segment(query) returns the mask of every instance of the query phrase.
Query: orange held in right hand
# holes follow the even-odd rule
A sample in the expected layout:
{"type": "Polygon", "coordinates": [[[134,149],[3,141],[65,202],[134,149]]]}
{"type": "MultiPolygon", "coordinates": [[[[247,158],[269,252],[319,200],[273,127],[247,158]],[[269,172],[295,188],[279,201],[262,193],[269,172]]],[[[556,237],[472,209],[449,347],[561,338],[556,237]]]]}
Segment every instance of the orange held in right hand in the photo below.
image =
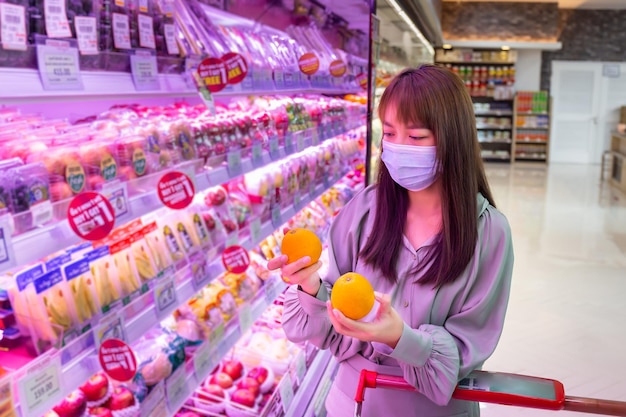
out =
{"type": "Polygon", "coordinates": [[[331,300],[332,307],[338,310],[349,319],[364,321],[372,321],[375,317],[378,307],[373,287],[365,277],[357,273],[351,272],[343,275],[334,283],[331,294],[331,300]]]}
{"type": "Polygon", "coordinates": [[[322,243],[315,233],[309,230],[301,228],[295,228],[285,233],[281,246],[281,253],[289,258],[288,259],[287,263],[292,263],[306,256],[310,257],[310,261],[306,266],[308,267],[313,265],[318,262],[322,252],[322,243]]]}

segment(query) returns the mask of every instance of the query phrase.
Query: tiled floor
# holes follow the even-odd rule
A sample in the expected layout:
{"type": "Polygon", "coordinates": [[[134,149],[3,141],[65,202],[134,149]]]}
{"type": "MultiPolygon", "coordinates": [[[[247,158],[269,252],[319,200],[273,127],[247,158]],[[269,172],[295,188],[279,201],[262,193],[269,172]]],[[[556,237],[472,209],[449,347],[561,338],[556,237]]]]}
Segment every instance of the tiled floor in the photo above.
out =
{"type": "MultiPolygon", "coordinates": [[[[557,379],[564,384],[567,395],[584,396],[626,401],[626,196],[601,183],[598,166],[572,165],[499,165],[487,165],[488,174],[498,206],[508,218],[512,227],[516,257],[511,298],[503,335],[497,350],[484,366],[486,370],[513,372],[557,379]]],[[[489,405],[484,405],[482,417],[555,416],[570,417],[587,415],[579,413],[545,411],[489,405]]]]}

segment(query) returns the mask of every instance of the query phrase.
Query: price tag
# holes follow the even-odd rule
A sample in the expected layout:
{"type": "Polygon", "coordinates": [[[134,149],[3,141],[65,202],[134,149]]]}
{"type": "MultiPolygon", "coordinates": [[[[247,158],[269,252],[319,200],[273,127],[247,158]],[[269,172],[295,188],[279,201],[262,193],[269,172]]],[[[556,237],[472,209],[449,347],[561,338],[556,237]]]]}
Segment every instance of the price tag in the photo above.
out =
{"type": "Polygon", "coordinates": [[[26,31],[25,8],[19,5],[15,5],[8,3],[0,3],[0,38],[2,48],[6,50],[27,50],[27,36],[26,31]]]}
{"type": "Polygon", "coordinates": [[[48,200],[46,200],[31,206],[30,211],[32,218],[32,225],[35,227],[42,225],[52,220],[53,216],[53,208],[52,203],[48,200]]]}
{"type": "Polygon", "coordinates": [[[237,231],[235,231],[227,236],[226,243],[226,247],[228,247],[238,245],[239,241],[239,235],[237,231]]]}
{"type": "Polygon", "coordinates": [[[241,154],[241,150],[230,150],[227,155],[227,159],[229,174],[232,178],[242,173],[241,154]]]}
{"type": "Polygon", "coordinates": [[[293,385],[289,374],[285,374],[280,384],[280,394],[284,411],[287,412],[290,406],[293,401],[294,395],[293,385]]]}
{"type": "Polygon", "coordinates": [[[6,376],[2,379],[0,379],[0,417],[17,417],[17,414],[15,410],[15,406],[13,402],[12,381],[9,376],[6,376]]]}
{"type": "Polygon", "coordinates": [[[264,165],[263,156],[263,149],[262,144],[258,143],[254,143],[252,147],[252,162],[255,167],[264,165]]]}
{"type": "Polygon", "coordinates": [[[272,225],[276,228],[280,227],[283,223],[282,218],[282,214],[280,208],[280,206],[276,205],[271,210],[272,225]]]}
{"type": "Polygon", "coordinates": [[[69,24],[67,17],[65,3],[66,5],[66,0],[45,0],[44,3],[45,13],[44,11],[45,19],[46,32],[49,37],[56,38],[67,38],[72,36],[69,24]]]}
{"type": "Polygon", "coordinates": [[[115,48],[120,49],[131,49],[130,34],[129,16],[125,14],[116,13],[112,13],[113,33],[114,40],[114,44],[115,48]]]}
{"type": "Polygon", "coordinates": [[[240,307],[239,314],[239,323],[242,334],[248,331],[252,327],[253,321],[251,309],[249,304],[244,304],[240,307]]]}
{"type": "Polygon", "coordinates": [[[189,395],[189,388],[187,384],[187,376],[185,368],[182,365],[168,377],[165,382],[165,387],[169,408],[173,410],[181,406],[189,395]]]}
{"type": "Polygon", "coordinates": [[[316,187],[314,183],[311,183],[309,187],[309,191],[310,199],[314,201],[317,196],[316,187]]]}
{"type": "Polygon", "coordinates": [[[294,206],[297,210],[298,209],[301,207],[302,199],[299,191],[296,191],[294,194],[294,206]]]}
{"type": "Polygon", "coordinates": [[[225,327],[223,323],[221,323],[214,329],[212,331],[209,335],[209,341],[210,351],[215,351],[216,347],[220,345],[224,337],[225,327]]]}
{"type": "Polygon", "coordinates": [[[305,149],[305,141],[304,132],[298,132],[297,136],[296,137],[296,148],[299,153],[305,149]]]}
{"type": "Polygon", "coordinates": [[[211,356],[211,351],[209,342],[205,342],[196,350],[193,356],[193,362],[196,379],[200,381],[205,379],[214,366],[211,356]]]}
{"type": "Polygon", "coordinates": [[[70,202],[67,213],[68,222],[76,235],[83,239],[90,240],[100,240],[106,237],[111,231],[115,224],[114,210],[109,201],[102,195],[95,192],[87,191],[78,195],[70,202]]]}
{"type": "Polygon", "coordinates": [[[312,128],[311,131],[311,142],[312,146],[316,146],[319,145],[320,141],[320,137],[318,128],[312,128]]]}
{"type": "Polygon", "coordinates": [[[261,240],[262,236],[261,235],[261,223],[260,219],[256,218],[250,224],[251,237],[252,243],[253,245],[257,245],[261,240]]]}
{"type": "Polygon", "coordinates": [[[166,207],[178,210],[183,209],[192,203],[195,193],[195,188],[191,179],[186,174],[177,171],[173,171],[162,176],[157,186],[157,191],[160,199],[166,207]]]}
{"type": "Polygon", "coordinates": [[[102,321],[94,331],[95,342],[98,347],[102,344],[102,342],[108,339],[115,339],[123,341],[126,341],[126,335],[123,318],[115,313],[111,318],[107,317],[106,319],[102,321]]]}
{"type": "Polygon", "coordinates": [[[284,77],[284,73],[282,69],[275,69],[273,74],[274,82],[277,87],[284,87],[285,81],[284,77]]]}
{"type": "Polygon", "coordinates": [[[176,40],[176,28],[174,24],[164,24],[164,32],[167,50],[169,55],[179,55],[180,51],[179,50],[178,44],[176,40]]]}
{"type": "Polygon", "coordinates": [[[287,153],[293,153],[294,151],[294,145],[293,134],[290,132],[288,132],[285,137],[285,146],[287,153]]]}
{"type": "Polygon", "coordinates": [[[266,281],[264,285],[265,293],[265,299],[267,304],[269,305],[273,303],[273,302],[276,298],[278,294],[278,284],[276,280],[277,279],[272,278],[267,281],[266,281]]]}
{"type": "Polygon", "coordinates": [[[137,365],[136,358],[131,348],[124,342],[118,339],[105,339],[100,345],[98,352],[99,360],[101,367],[108,376],[113,379],[120,382],[125,382],[133,379],[137,371],[137,365]]]}
{"type": "Polygon", "coordinates": [[[296,376],[298,380],[298,382],[300,385],[303,381],[307,371],[306,362],[306,355],[304,351],[301,351],[296,357],[295,362],[296,376]]]}
{"type": "Polygon", "coordinates": [[[210,259],[202,252],[198,252],[191,255],[191,260],[192,278],[195,289],[199,290],[205,286],[208,282],[210,278],[209,267],[207,259],[210,259]]]}
{"type": "Polygon", "coordinates": [[[165,402],[165,393],[164,382],[162,381],[158,383],[158,384],[151,388],[150,392],[143,402],[141,404],[141,417],[167,417],[167,408],[165,402]]]}
{"type": "Polygon", "coordinates": [[[273,161],[274,160],[280,159],[279,147],[279,143],[278,138],[273,138],[269,140],[270,157],[273,161]]]}
{"type": "Polygon", "coordinates": [[[156,56],[150,55],[137,54],[130,56],[131,62],[131,70],[134,84],[137,91],[156,90],[161,90],[160,81],[158,75],[158,69],[156,56]]]}
{"type": "Polygon", "coordinates": [[[63,398],[60,376],[61,372],[61,365],[59,355],[54,357],[47,357],[27,371],[26,375],[21,378],[17,383],[19,397],[22,414],[26,416],[42,415],[63,398]]]}
{"type": "Polygon", "coordinates": [[[154,32],[153,21],[152,17],[142,14],[138,14],[139,38],[140,46],[146,48],[155,49],[155,39],[154,32]]]}
{"type": "Polygon", "coordinates": [[[154,288],[154,294],[155,306],[159,317],[168,314],[172,306],[178,305],[176,288],[175,287],[174,277],[171,277],[164,280],[164,282],[154,288]]]}
{"type": "Polygon", "coordinates": [[[103,185],[102,193],[110,202],[114,210],[116,219],[118,219],[125,215],[129,214],[127,183],[116,180],[103,185]]]}
{"type": "Polygon", "coordinates": [[[229,52],[220,57],[226,67],[228,84],[238,84],[242,82],[246,77],[248,73],[249,69],[248,65],[245,58],[241,54],[234,52],[229,52]]]}
{"type": "Polygon", "coordinates": [[[75,33],[76,32],[79,50],[82,55],[91,55],[98,54],[98,36],[97,32],[96,19],[95,17],[81,16],[74,16],[75,33]]]}
{"type": "Polygon", "coordinates": [[[77,48],[70,47],[69,41],[61,41],[47,40],[46,45],[37,45],[37,56],[39,73],[44,90],[81,90],[84,88],[79,67],[79,54],[77,48]]]}
{"type": "Polygon", "coordinates": [[[314,416],[317,417],[322,415],[326,415],[325,412],[325,401],[332,385],[330,378],[326,377],[321,385],[320,383],[321,388],[318,391],[318,393],[314,400],[314,416]]]}
{"type": "Polygon", "coordinates": [[[243,274],[249,268],[250,264],[250,258],[247,250],[240,246],[233,245],[226,247],[222,254],[222,262],[224,266],[227,271],[236,274],[243,274]]]}

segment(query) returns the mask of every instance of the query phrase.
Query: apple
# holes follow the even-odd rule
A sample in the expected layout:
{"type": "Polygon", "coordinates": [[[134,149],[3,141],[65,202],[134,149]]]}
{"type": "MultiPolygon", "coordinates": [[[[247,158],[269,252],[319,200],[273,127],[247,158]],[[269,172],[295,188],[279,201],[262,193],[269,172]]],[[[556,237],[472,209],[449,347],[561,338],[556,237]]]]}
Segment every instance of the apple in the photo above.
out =
{"type": "Polygon", "coordinates": [[[269,374],[269,372],[267,368],[261,366],[251,369],[248,373],[248,377],[256,379],[259,384],[263,384],[266,380],[269,374]]]}
{"type": "Polygon", "coordinates": [[[109,385],[109,381],[107,377],[103,372],[95,373],[84,385],[82,385],[79,389],[85,394],[87,401],[93,402],[98,401],[104,398],[108,391],[109,385]]]}
{"type": "Polygon", "coordinates": [[[214,403],[218,402],[217,398],[225,399],[225,393],[224,389],[220,386],[216,384],[209,384],[200,388],[198,394],[198,398],[199,398],[205,401],[214,403]]]}
{"type": "Polygon", "coordinates": [[[260,389],[260,384],[255,378],[247,377],[245,378],[244,378],[238,383],[237,387],[240,389],[247,389],[251,391],[254,395],[255,397],[259,395],[260,389]]]}
{"type": "Polygon", "coordinates": [[[98,417],[113,417],[112,411],[107,408],[103,407],[96,407],[90,409],[88,414],[89,416],[98,417]]]}
{"type": "Polygon", "coordinates": [[[233,380],[238,380],[243,374],[243,365],[240,361],[232,360],[224,361],[221,370],[221,372],[228,374],[233,380]]]}
{"type": "Polygon", "coordinates": [[[106,406],[113,411],[117,410],[121,410],[133,406],[135,403],[135,399],[133,393],[126,387],[121,386],[115,388],[106,406]]]}
{"type": "Polygon", "coordinates": [[[231,397],[231,401],[238,404],[242,405],[246,407],[253,408],[255,404],[256,397],[250,390],[246,389],[239,389],[233,393],[231,397]]]}
{"type": "Polygon", "coordinates": [[[210,384],[214,384],[219,386],[225,389],[227,389],[233,386],[233,381],[232,377],[228,374],[222,372],[218,372],[220,373],[215,374],[210,378],[209,383],[210,384]]]}
{"type": "Polygon", "coordinates": [[[71,393],[65,398],[57,405],[53,407],[53,411],[59,415],[59,417],[79,417],[83,415],[86,409],[87,405],[87,401],[85,396],[82,391],[76,390],[71,393]]]}

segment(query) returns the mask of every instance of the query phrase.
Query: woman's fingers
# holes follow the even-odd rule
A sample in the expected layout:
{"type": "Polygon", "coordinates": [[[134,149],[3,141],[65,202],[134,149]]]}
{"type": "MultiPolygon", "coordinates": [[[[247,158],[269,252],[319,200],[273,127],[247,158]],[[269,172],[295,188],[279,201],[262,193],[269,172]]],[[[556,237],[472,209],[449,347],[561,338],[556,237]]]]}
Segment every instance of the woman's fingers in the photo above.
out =
{"type": "Polygon", "coordinates": [[[287,279],[291,284],[300,284],[308,279],[320,269],[323,264],[319,261],[311,266],[306,267],[307,261],[300,264],[300,260],[290,264],[283,266],[282,271],[283,277],[287,279]]]}
{"type": "Polygon", "coordinates": [[[276,270],[281,268],[287,263],[288,257],[285,255],[281,255],[281,256],[273,258],[274,259],[269,260],[267,266],[269,270],[276,270]]]}
{"type": "Polygon", "coordinates": [[[282,268],[283,275],[290,276],[295,274],[301,270],[305,269],[310,262],[311,262],[311,258],[307,256],[299,259],[289,264],[285,263],[282,268]]]}

